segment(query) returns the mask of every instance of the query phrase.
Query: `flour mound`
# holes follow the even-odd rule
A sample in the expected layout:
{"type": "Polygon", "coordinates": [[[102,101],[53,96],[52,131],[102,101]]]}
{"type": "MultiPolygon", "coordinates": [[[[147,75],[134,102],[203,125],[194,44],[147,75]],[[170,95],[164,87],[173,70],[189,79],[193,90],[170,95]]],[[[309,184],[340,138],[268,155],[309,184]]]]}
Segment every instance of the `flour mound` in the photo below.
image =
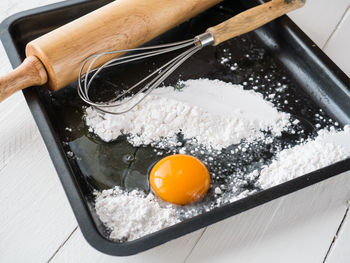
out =
{"type": "Polygon", "coordinates": [[[321,130],[318,134],[317,138],[300,145],[295,146],[289,149],[286,149],[279,152],[276,158],[272,163],[261,170],[259,180],[258,180],[261,187],[265,189],[279,184],[327,166],[350,157],[350,147],[345,143],[350,142],[350,126],[345,126],[344,131],[338,132],[335,131],[321,130]]]}
{"type": "Polygon", "coordinates": [[[102,191],[97,197],[95,201],[95,207],[97,214],[101,220],[111,232],[110,238],[119,241],[131,241],[146,235],[175,224],[179,222],[174,206],[163,204],[151,194],[146,195],[142,192],[138,190],[134,190],[130,192],[123,191],[120,187],[116,187],[112,189],[102,191]]]}
{"type": "MultiPolygon", "coordinates": [[[[179,131],[183,134],[185,139],[195,138],[199,144],[219,150],[230,145],[239,143],[244,139],[251,141],[262,136],[261,131],[270,131],[279,136],[285,127],[289,125],[289,114],[278,112],[271,103],[264,100],[261,94],[251,91],[243,90],[242,86],[229,84],[218,80],[199,79],[183,82],[184,87],[180,92],[171,87],[158,88],[142,102],[129,112],[121,115],[102,114],[92,107],[86,109],[85,123],[90,127],[90,131],[95,133],[103,140],[108,142],[116,139],[123,134],[128,135],[129,142],[136,146],[156,143],[165,138],[170,142],[174,142],[179,131]]],[[[144,94],[139,94],[135,99],[121,107],[108,109],[114,111],[121,111],[128,108],[144,94]]]]}

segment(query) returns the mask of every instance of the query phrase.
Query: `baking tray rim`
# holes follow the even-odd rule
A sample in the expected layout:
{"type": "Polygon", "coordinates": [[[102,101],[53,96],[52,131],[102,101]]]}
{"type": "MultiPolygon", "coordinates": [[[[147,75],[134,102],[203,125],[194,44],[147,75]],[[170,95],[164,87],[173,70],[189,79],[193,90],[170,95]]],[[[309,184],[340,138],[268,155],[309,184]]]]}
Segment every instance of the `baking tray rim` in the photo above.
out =
{"type": "MultiPolygon", "coordinates": [[[[126,256],[138,253],[154,247],[222,220],[271,201],[278,198],[292,193],[312,185],[350,170],[350,158],[270,188],[231,203],[167,228],[148,235],[136,240],[124,243],[117,243],[110,240],[101,235],[96,226],[93,219],[90,214],[90,210],[85,202],[78,183],[75,178],[59,138],[55,132],[45,109],[38,95],[33,88],[29,88],[23,91],[24,96],[40,132],[72,209],[82,233],[85,238],[91,246],[104,253],[117,256],[126,256]]],[[[63,8],[71,8],[76,5],[92,2],[94,0],[70,0],[40,7],[17,13],[4,20],[0,25],[0,37],[6,52],[13,68],[17,67],[22,61],[19,54],[10,32],[11,26],[22,19],[63,8]]],[[[315,55],[335,72],[338,78],[344,81],[346,75],[321,51],[317,50],[315,55]]],[[[288,17],[284,16],[283,19],[287,19],[288,29],[295,37],[299,37],[304,42],[313,43],[288,17]]]]}

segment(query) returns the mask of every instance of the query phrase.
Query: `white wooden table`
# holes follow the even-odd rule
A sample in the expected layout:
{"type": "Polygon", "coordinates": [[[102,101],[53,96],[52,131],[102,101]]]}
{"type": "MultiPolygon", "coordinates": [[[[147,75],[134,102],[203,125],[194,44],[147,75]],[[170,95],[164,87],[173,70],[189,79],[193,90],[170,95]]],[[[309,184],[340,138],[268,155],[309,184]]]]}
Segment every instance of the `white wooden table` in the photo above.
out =
{"type": "MultiPolygon", "coordinates": [[[[113,257],[102,254],[89,246],[82,236],[40,135],[21,93],[17,93],[0,105],[0,178],[1,182],[0,199],[0,262],[182,262],[328,262],[350,262],[350,212],[348,213],[350,194],[350,172],[345,173],[238,215],[138,255],[129,257],[113,257]]],[[[350,0],[308,0],[307,7],[290,15],[333,60],[350,76],[350,62],[348,51],[350,44],[350,0]]],[[[57,0],[0,0],[0,20],[19,11],[55,2],[57,0]]],[[[0,45],[0,75],[9,72],[11,68],[3,47],[0,45]]]]}

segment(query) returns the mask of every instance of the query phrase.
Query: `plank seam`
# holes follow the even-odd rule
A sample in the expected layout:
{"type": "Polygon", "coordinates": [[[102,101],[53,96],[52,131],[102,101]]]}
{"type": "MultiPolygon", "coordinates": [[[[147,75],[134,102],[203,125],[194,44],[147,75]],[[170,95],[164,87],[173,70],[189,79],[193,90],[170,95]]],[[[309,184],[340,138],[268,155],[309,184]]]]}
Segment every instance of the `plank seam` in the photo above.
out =
{"type": "Polygon", "coordinates": [[[49,259],[47,262],[48,263],[52,261],[57,254],[65,245],[72,236],[76,231],[78,228],[78,226],[76,226],[66,239],[65,239],[57,249],[49,259]]]}
{"type": "Polygon", "coordinates": [[[260,236],[257,240],[260,244],[262,240],[265,236],[265,234],[272,223],[277,213],[281,207],[284,202],[285,198],[285,196],[283,196],[282,198],[281,196],[279,203],[278,203],[276,208],[272,214],[271,218],[269,220],[266,224],[264,229],[263,230],[262,234],[260,236]]]}
{"type": "Polygon", "coordinates": [[[206,226],[196,241],[186,257],[185,258],[183,262],[186,263],[186,262],[192,253],[194,249],[197,245],[201,239],[207,229],[207,228],[206,226]]]}
{"type": "Polygon", "coordinates": [[[332,38],[333,38],[334,35],[341,25],[344,20],[347,13],[350,12],[350,3],[347,8],[345,10],[343,14],[336,25],[334,29],[329,36],[326,41],[322,48],[323,52],[327,47],[327,46],[332,38]]]}
{"type": "Polygon", "coordinates": [[[344,215],[336,232],[328,249],[323,261],[323,263],[326,263],[327,261],[327,259],[331,252],[337,240],[341,230],[347,218],[349,211],[350,200],[348,201],[347,202],[347,207],[345,211],[344,215]]]}

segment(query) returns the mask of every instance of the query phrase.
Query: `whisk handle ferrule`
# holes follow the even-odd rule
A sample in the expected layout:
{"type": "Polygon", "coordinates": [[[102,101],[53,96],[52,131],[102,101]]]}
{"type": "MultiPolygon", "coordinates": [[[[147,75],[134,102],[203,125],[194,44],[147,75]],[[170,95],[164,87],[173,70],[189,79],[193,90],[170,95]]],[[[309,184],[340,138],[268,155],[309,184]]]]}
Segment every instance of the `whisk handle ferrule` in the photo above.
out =
{"type": "Polygon", "coordinates": [[[195,37],[196,42],[195,43],[201,47],[201,48],[206,46],[213,45],[215,41],[213,36],[212,33],[208,32],[205,32],[195,37]]]}

